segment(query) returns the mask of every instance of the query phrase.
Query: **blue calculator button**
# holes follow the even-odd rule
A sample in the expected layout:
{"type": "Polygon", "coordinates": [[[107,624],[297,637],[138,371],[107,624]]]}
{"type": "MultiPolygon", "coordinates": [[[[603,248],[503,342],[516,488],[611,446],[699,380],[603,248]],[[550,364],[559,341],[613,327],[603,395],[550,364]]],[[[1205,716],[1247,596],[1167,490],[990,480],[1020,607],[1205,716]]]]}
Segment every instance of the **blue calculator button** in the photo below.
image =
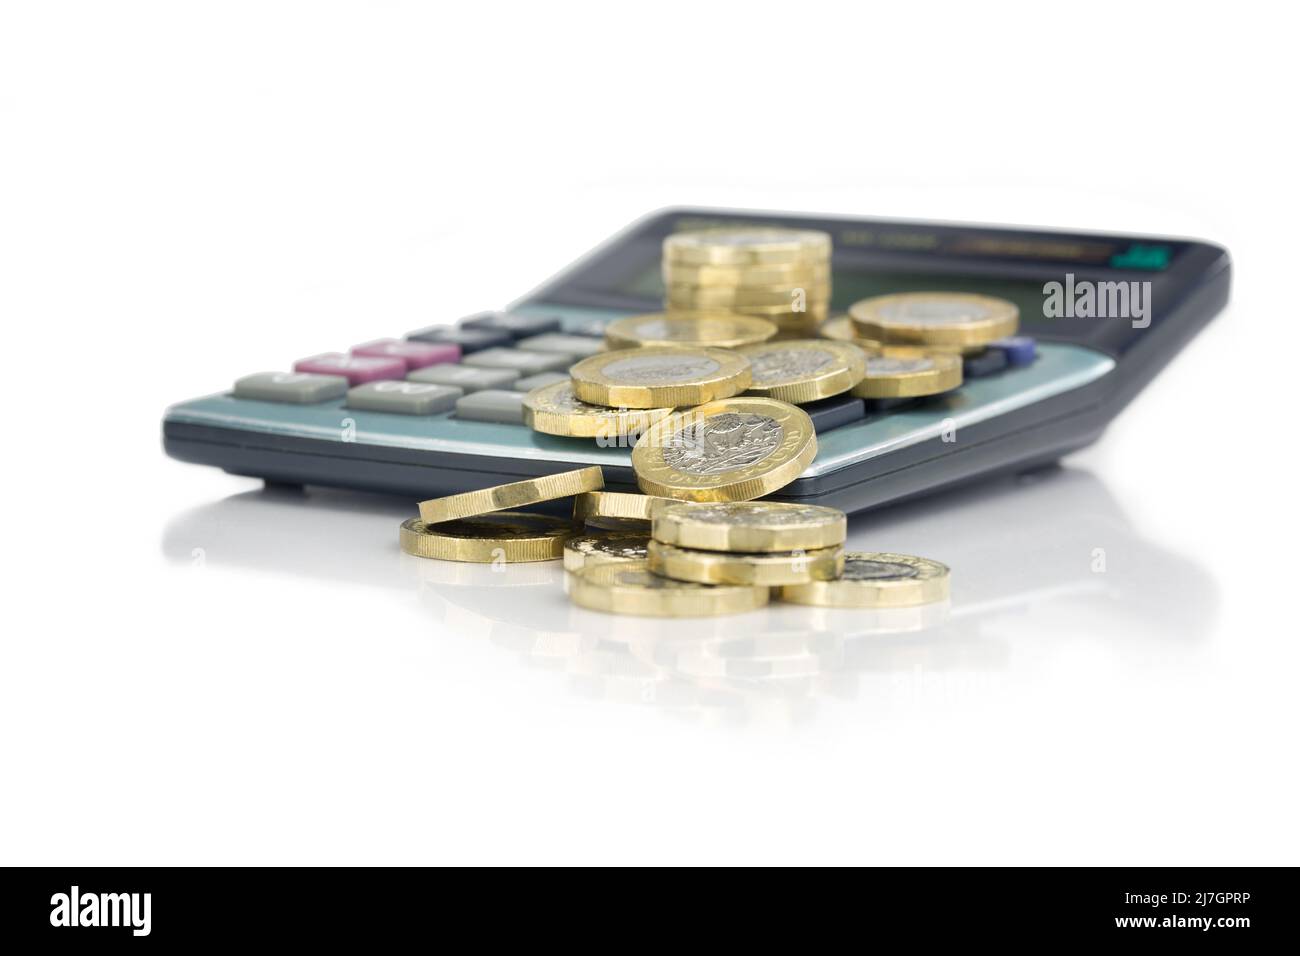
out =
{"type": "Polygon", "coordinates": [[[1031,364],[1035,360],[1037,352],[1035,339],[1027,336],[1013,336],[998,340],[990,344],[990,349],[997,349],[1004,352],[1009,365],[1013,367],[1021,367],[1031,364]]]}
{"type": "Polygon", "coordinates": [[[472,329],[455,326],[437,325],[408,333],[406,338],[411,340],[439,344],[458,345],[463,353],[469,353],[483,349],[511,344],[514,338],[507,331],[496,329],[472,329]]]}

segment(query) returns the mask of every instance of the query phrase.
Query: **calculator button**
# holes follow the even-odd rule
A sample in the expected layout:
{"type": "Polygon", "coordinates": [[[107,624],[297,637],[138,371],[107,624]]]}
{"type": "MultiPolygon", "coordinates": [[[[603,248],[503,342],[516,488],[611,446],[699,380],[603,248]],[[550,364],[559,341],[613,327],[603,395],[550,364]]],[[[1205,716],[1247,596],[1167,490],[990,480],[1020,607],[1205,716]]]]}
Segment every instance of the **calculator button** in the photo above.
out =
{"type": "Polygon", "coordinates": [[[970,379],[988,376],[1005,370],[1008,364],[1008,357],[1003,350],[989,348],[982,352],[963,358],[963,379],[970,379]]]}
{"type": "Polygon", "coordinates": [[[504,331],[517,338],[549,332],[560,331],[561,319],[557,316],[535,316],[519,315],[503,312],[485,312],[461,319],[458,324],[464,328],[504,331]]]}
{"type": "Polygon", "coordinates": [[[574,362],[569,355],[525,351],[516,349],[498,347],[477,352],[465,357],[463,364],[467,366],[490,368],[502,368],[514,370],[521,375],[530,375],[545,371],[567,370],[574,362]]]}
{"type": "Polygon", "coordinates": [[[350,352],[355,355],[385,358],[397,358],[404,361],[408,371],[441,363],[455,363],[461,358],[461,349],[454,344],[411,341],[400,339],[387,338],[377,340],[353,347],[350,352]]]}
{"type": "Polygon", "coordinates": [[[494,390],[483,390],[463,397],[456,402],[456,417],[467,420],[514,424],[522,424],[524,420],[522,403],[525,393],[518,391],[494,390]]]}
{"type": "Polygon", "coordinates": [[[498,329],[474,329],[443,325],[436,325],[408,333],[405,337],[410,340],[432,343],[457,345],[464,354],[487,348],[504,345],[510,345],[513,341],[513,337],[509,332],[498,329]]]}
{"type": "Polygon", "coordinates": [[[294,371],[344,376],[352,386],[372,381],[388,379],[402,379],[406,373],[405,361],[397,358],[384,358],[338,353],[324,353],[295,362],[294,371]]]}
{"type": "Polygon", "coordinates": [[[1022,367],[1033,363],[1036,357],[1036,340],[1027,336],[1013,336],[991,342],[988,348],[1000,350],[1005,353],[1009,367],[1022,367]]]}
{"type": "Polygon", "coordinates": [[[515,343],[516,348],[524,350],[568,355],[575,361],[605,350],[603,340],[585,336],[560,333],[544,333],[539,335],[522,338],[515,343]]]}
{"type": "Polygon", "coordinates": [[[567,317],[562,320],[561,329],[563,333],[580,335],[604,339],[605,330],[609,320],[602,318],[584,317],[586,318],[567,317]]]}
{"type": "Polygon", "coordinates": [[[866,408],[863,399],[850,396],[836,396],[798,406],[812,418],[814,428],[817,433],[822,433],[866,417],[866,408]]]}
{"type": "Polygon", "coordinates": [[[526,392],[558,382],[567,381],[571,378],[566,372],[543,372],[516,380],[511,389],[526,392]]]}
{"type": "Polygon", "coordinates": [[[464,393],[462,389],[449,386],[408,381],[398,381],[386,380],[353,387],[347,393],[347,407],[355,409],[415,415],[429,415],[450,410],[464,393]]]}
{"type": "Polygon", "coordinates": [[[244,376],[235,382],[233,393],[238,398],[300,404],[318,403],[338,398],[346,393],[349,381],[341,375],[326,375],[301,372],[263,372],[244,376]]]}
{"type": "Polygon", "coordinates": [[[429,367],[410,373],[407,377],[407,381],[457,387],[467,394],[486,389],[511,389],[519,378],[519,372],[510,369],[476,368],[463,365],[450,365],[444,364],[429,367]]]}

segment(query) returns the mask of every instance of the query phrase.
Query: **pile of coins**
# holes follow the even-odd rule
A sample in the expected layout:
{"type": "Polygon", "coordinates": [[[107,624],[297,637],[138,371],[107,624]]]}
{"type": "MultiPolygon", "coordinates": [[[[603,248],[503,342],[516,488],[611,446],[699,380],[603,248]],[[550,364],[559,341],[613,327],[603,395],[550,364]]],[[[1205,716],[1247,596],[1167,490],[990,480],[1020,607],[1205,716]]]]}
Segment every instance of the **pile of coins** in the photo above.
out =
{"type": "Polygon", "coordinates": [[[614,613],[665,616],[711,615],[753,610],[773,600],[827,607],[906,607],[946,599],[949,569],[935,561],[901,554],[845,552],[845,515],[827,507],[759,501],[798,479],[818,453],[812,419],[798,406],[845,393],[884,405],[947,392],[963,384],[963,364],[993,350],[1032,361],[1032,340],[1014,340],[1019,317],[1014,303],[970,293],[924,292],[880,296],[853,303],[847,315],[828,320],[831,240],[827,233],[778,229],[729,229],[677,234],[665,240],[663,269],[668,291],[665,313],[616,319],[606,327],[606,350],[573,364],[568,379],[536,388],[523,398],[525,423],[538,432],[632,449],[631,463],[641,494],[605,491],[601,468],[591,467],[423,502],[400,530],[401,548],[419,557],[498,564],[563,559],[570,598],[580,606],[614,613]],[[572,497],[571,519],[519,510],[572,497]]]}
{"type": "Polygon", "coordinates": [[[901,607],[944,600],[948,594],[948,568],[936,562],[904,555],[845,552],[846,520],[844,513],[822,506],[740,500],[705,503],[658,496],[604,491],[601,469],[591,467],[420,503],[420,517],[403,522],[400,531],[401,550],[421,558],[506,564],[564,558],[568,596],[578,606],[610,613],[670,617],[710,616],[747,611],[765,606],[773,597],[791,603],[829,607],[901,607]],[[574,498],[572,519],[512,510],[568,497],[574,498]]]}
{"type": "Polygon", "coordinates": [[[827,233],[810,230],[751,228],[724,228],[674,234],[664,239],[662,269],[665,291],[665,307],[668,313],[721,311],[765,318],[777,326],[781,337],[813,336],[827,316],[831,297],[831,238],[827,233]]]}

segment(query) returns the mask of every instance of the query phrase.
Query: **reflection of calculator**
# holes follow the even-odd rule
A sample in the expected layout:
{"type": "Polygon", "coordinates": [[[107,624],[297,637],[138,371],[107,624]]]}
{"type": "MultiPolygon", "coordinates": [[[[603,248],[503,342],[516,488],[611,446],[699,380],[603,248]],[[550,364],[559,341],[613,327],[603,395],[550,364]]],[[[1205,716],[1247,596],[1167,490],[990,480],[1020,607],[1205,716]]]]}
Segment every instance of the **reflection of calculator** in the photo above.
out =
{"type": "Polygon", "coordinates": [[[906,291],[965,291],[1008,298],[1020,308],[1022,334],[1037,339],[1036,357],[1025,364],[1010,350],[967,359],[965,384],[944,395],[888,406],[841,396],[806,406],[818,431],[818,455],[803,475],[773,498],[829,504],[851,512],[986,474],[1036,467],[1090,443],[1135,394],[1228,300],[1231,262],[1223,249],[1201,242],[774,214],[671,210],[642,220],[509,309],[414,332],[400,339],[375,339],[396,329],[359,329],[364,346],[296,362],[291,369],[244,376],[232,391],[174,405],[164,415],[164,449],[173,457],[279,483],[329,485],[428,498],[594,464],[604,465],[607,488],[635,490],[629,450],[533,432],[521,422],[523,391],[563,375],[568,366],[601,347],[602,325],[615,317],[660,310],[660,243],[669,232],[715,225],[778,225],[825,230],[833,236],[833,311],[869,296],[906,291]]]}

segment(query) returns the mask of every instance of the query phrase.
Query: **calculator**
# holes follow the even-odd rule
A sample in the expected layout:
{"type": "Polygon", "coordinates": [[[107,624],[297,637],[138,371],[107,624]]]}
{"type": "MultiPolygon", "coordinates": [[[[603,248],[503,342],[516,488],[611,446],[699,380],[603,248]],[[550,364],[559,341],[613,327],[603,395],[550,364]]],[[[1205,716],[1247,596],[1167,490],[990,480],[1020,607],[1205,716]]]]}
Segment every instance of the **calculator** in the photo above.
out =
{"type": "Polygon", "coordinates": [[[507,308],[409,330],[367,326],[335,353],[288,358],[282,370],[242,370],[230,391],[182,402],[167,409],[163,422],[164,451],[174,458],[277,484],[333,486],[426,499],[588,466],[601,465],[608,489],[636,491],[630,449],[534,432],[524,424],[522,400],[528,390],[566,377],[569,366],[603,348],[603,326],[616,318],[660,311],[663,293],[660,266],[663,239],[676,231],[716,227],[770,226],[822,230],[833,236],[831,316],[863,298],[899,292],[972,292],[1011,300],[1020,310],[1020,336],[964,359],[964,384],[945,394],[901,402],[876,402],[842,395],[805,405],[817,431],[818,455],[804,472],[771,498],[860,511],[997,473],[1034,470],[1094,441],[1108,422],[1228,301],[1232,265],[1227,251],[1211,243],[1181,239],[675,207],[646,216],[507,308]]]}

